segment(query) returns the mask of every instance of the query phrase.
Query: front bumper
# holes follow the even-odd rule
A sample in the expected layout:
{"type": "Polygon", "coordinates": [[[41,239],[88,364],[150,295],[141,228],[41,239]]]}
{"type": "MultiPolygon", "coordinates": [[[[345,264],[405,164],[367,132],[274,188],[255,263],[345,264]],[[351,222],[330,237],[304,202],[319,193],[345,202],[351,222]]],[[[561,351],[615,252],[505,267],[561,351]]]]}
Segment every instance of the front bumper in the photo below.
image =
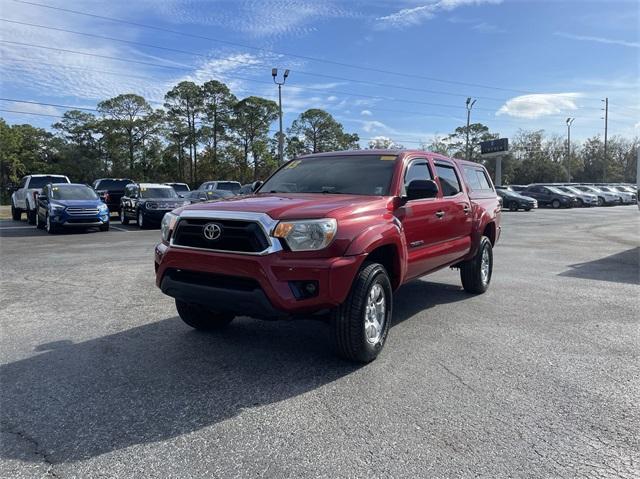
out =
{"type": "Polygon", "coordinates": [[[70,215],[65,212],[50,214],[50,222],[58,226],[69,227],[89,227],[100,226],[109,223],[109,212],[105,211],[104,213],[100,213],[96,215],[70,215]]]}
{"type": "Polygon", "coordinates": [[[165,214],[173,210],[174,209],[141,209],[142,213],[145,220],[149,222],[155,222],[160,223],[162,220],[165,214]]]}
{"type": "Polygon", "coordinates": [[[161,242],[155,250],[156,285],[167,295],[188,302],[201,304],[213,310],[256,317],[271,318],[318,312],[332,308],[344,302],[350,290],[353,279],[364,260],[365,255],[315,259],[289,259],[284,252],[278,252],[261,256],[201,251],[171,247],[161,242]],[[317,286],[317,295],[303,299],[296,298],[294,283],[314,281],[317,286]]]}

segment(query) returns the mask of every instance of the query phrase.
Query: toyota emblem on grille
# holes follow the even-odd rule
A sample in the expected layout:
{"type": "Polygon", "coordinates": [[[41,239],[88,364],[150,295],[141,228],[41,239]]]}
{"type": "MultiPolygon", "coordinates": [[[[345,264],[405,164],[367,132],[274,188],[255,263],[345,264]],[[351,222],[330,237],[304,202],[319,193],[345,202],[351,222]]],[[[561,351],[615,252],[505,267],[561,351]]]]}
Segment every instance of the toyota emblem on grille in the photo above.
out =
{"type": "Polygon", "coordinates": [[[215,223],[207,223],[203,228],[203,234],[206,239],[211,241],[219,239],[222,233],[222,230],[221,226],[215,223]]]}

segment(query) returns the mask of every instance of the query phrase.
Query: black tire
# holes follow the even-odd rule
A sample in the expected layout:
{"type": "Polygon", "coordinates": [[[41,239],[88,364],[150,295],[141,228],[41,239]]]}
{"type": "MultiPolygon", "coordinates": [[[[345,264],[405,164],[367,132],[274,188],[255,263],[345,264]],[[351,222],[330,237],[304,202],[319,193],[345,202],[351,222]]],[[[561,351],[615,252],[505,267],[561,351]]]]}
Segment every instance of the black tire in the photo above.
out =
{"type": "Polygon", "coordinates": [[[11,207],[11,211],[12,219],[15,221],[20,221],[21,219],[22,211],[18,208],[15,207],[12,202],[11,207]]]}
{"type": "Polygon", "coordinates": [[[598,197],[597,204],[597,205],[601,207],[605,205],[605,201],[603,197],[598,197]]]}
{"type": "Polygon", "coordinates": [[[27,218],[28,224],[35,225],[35,222],[36,210],[32,209],[28,209],[27,212],[27,218]]]}
{"type": "Polygon", "coordinates": [[[525,206],[524,211],[527,211],[525,212],[531,211],[532,208],[530,207],[526,207],[525,206]]]}
{"type": "Polygon", "coordinates": [[[40,218],[36,211],[36,228],[39,229],[45,229],[45,223],[42,221],[40,221],[40,218]]]}
{"type": "Polygon", "coordinates": [[[142,210],[138,210],[137,215],[137,224],[140,229],[145,229],[147,226],[142,210]]]}
{"type": "Polygon", "coordinates": [[[335,343],[338,355],[349,360],[364,363],[372,362],[383,349],[390,327],[392,316],[393,293],[388,275],[384,267],[377,263],[365,262],[355,278],[346,301],[332,311],[332,324],[335,343]],[[380,329],[376,329],[376,337],[368,339],[365,329],[365,319],[367,311],[367,304],[373,291],[377,291],[384,295],[383,311],[384,321],[380,329]]]}
{"type": "Polygon", "coordinates": [[[110,224],[111,223],[107,222],[106,223],[100,226],[99,229],[99,230],[104,232],[105,231],[109,231],[110,224]]]}
{"type": "Polygon", "coordinates": [[[128,225],[129,223],[129,219],[126,217],[124,208],[121,208],[120,213],[120,221],[122,225],[128,225]]]}
{"type": "Polygon", "coordinates": [[[554,199],[551,203],[551,206],[555,209],[556,209],[560,208],[561,204],[559,200],[558,199],[554,199]]]}
{"type": "Polygon", "coordinates": [[[581,207],[585,207],[584,201],[582,199],[578,198],[577,201],[577,206],[583,208],[581,207]]]}
{"type": "Polygon", "coordinates": [[[509,210],[514,212],[517,211],[518,211],[519,207],[517,202],[515,201],[511,201],[509,204],[509,210]]]}
{"type": "Polygon", "coordinates": [[[491,280],[493,265],[492,243],[486,236],[481,237],[478,250],[473,258],[460,264],[460,274],[463,287],[467,292],[474,294],[480,294],[485,292],[488,288],[491,280]],[[482,259],[485,251],[487,252],[489,262],[488,269],[488,273],[485,278],[482,272],[482,259]]]}
{"type": "Polygon", "coordinates": [[[176,299],[175,302],[178,313],[180,317],[186,324],[195,329],[205,331],[220,330],[227,326],[231,323],[235,316],[230,313],[224,313],[214,312],[209,310],[203,306],[186,302],[176,299]]]}
{"type": "Polygon", "coordinates": [[[51,224],[49,217],[48,212],[45,217],[45,228],[48,234],[56,234],[58,230],[58,226],[52,223],[51,224]]]}

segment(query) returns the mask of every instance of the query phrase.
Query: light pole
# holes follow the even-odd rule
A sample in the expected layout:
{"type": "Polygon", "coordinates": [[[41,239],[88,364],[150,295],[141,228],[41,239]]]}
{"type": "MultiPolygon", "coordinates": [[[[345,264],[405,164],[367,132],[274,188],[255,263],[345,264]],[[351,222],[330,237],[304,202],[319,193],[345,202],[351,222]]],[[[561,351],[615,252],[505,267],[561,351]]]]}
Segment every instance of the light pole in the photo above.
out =
{"type": "Polygon", "coordinates": [[[468,161],[470,160],[469,139],[470,116],[471,112],[473,106],[477,100],[472,98],[468,97],[466,101],[467,116],[466,135],[466,160],[468,161]]]}
{"type": "Polygon", "coordinates": [[[571,126],[575,118],[568,117],[566,121],[567,129],[567,167],[566,165],[567,171],[568,181],[570,182],[572,178],[571,175],[570,171],[571,151],[571,145],[570,134],[571,126]]]}
{"type": "Polygon", "coordinates": [[[278,144],[279,160],[279,164],[282,164],[284,160],[283,155],[283,150],[284,146],[283,141],[283,125],[282,102],[281,88],[283,84],[284,85],[289,74],[289,70],[287,68],[284,72],[283,76],[282,81],[277,81],[278,69],[276,68],[272,68],[272,75],[274,83],[278,85],[279,112],[279,129],[278,144]]]}

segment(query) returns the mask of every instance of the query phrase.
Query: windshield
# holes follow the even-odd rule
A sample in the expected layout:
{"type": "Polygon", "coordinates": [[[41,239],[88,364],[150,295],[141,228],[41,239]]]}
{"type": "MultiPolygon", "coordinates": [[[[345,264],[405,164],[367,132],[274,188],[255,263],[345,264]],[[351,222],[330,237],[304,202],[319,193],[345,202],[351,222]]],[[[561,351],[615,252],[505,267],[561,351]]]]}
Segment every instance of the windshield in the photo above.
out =
{"type": "Polygon", "coordinates": [[[548,190],[557,194],[567,194],[566,192],[562,191],[557,188],[553,187],[547,187],[548,190]]]}
{"type": "Polygon", "coordinates": [[[173,188],[169,187],[150,187],[152,188],[140,187],[140,198],[178,198],[177,194],[173,188]]]}
{"type": "Polygon", "coordinates": [[[216,188],[220,190],[224,190],[231,191],[235,192],[240,190],[241,186],[238,182],[228,182],[220,181],[222,182],[218,182],[216,188]]]}
{"type": "Polygon", "coordinates": [[[611,188],[603,186],[599,186],[598,188],[602,191],[609,192],[613,192],[611,188]]]}
{"type": "Polygon", "coordinates": [[[124,191],[126,185],[127,185],[133,182],[127,179],[116,180],[106,179],[104,180],[100,180],[96,186],[96,190],[116,190],[124,191]]]}
{"type": "Polygon", "coordinates": [[[173,184],[169,185],[172,186],[176,192],[185,192],[189,191],[189,189],[187,185],[185,184],[173,184]]]}
{"type": "Polygon", "coordinates": [[[53,185],[51,188],[51,199],[58,200],[96,200],[99,198],[92,189],[84,185],[53,185]]]}
{"type": "Polygon", "coordinates": [[[260,188],[259,192],[292,193],[314,193],[372,195],[380,196],[388,195],[395,165],[396,155],[359,155],[357,156],[335,156],[308,158],[296,160],[289,163],[277,172],[260,188]]]}
{"type": "Polygon", "coordinates": [[[28,188],[38,189],[42,188],[49,183],[70,183],[65,177],[61,176],[42,176],[40,177],[32,177],[29,183],[28,188]]]}

